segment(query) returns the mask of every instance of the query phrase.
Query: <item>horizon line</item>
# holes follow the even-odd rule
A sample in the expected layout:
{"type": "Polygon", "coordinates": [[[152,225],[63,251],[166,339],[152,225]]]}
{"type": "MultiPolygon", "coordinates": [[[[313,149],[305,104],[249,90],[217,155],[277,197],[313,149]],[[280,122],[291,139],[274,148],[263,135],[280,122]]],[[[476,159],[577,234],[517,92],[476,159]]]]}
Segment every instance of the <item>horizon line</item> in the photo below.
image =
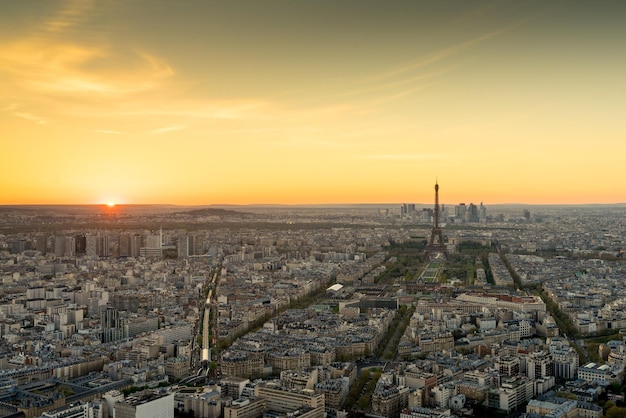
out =
{"type": "MultiPolygon", "coordinates": [[[[432,206],[432,203],[422,203],[416,202],[404,201],[402,202],[361,202],[339,203],[196,203],[192,204],[178,203],[116,203],[112,206],[108,203],[104,202],[100,203],[0,203],[0,207],[49,206],[101,206],[108,207],[126,206],[166,206],[189,207],[201,207],[238,206],[236,207],[283,206],[293,207],[300,206],[366,206],[381,205],[390,206],[408,204],[413,204],[421,206],[432,206]]],[[[512,205],[519,206],[605,206],[626,205],[626,201],[606,203],[599,202],[579,203],[535,203],[515,202],[493,203],[485,204],[482,200],[478,205],[483,204],[486,206],[508,206],[512,205]]],[[[444,203],[439,205],[456,205],[465,204],[465,202],[453,203],[444,203]]]]}

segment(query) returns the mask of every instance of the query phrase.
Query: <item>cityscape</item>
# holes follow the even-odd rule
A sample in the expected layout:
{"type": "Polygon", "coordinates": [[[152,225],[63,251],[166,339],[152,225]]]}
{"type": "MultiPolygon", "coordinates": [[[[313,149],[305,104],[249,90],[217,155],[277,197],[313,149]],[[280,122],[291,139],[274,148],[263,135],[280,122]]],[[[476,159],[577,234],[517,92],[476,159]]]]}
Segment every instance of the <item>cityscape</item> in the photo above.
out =
{"type": "Polygon", "coordinates": [[[624,185],[626,69],[626,3],[618,0],[519,1],[507,0],[339,0],[184,0],[33,0],[0,2],[0,418],[626,418],[626,195],[624,185]]]}
{"type": "Polygon", "coordinates": [[[207,417],[462,417],[507,415],[565,417],[599,417],[623,410],[626,321],[624,313],[626,205],[557,206],[440,204],[440,185],[434,185],[434,205],[415,204],[320,207],[241,207],[237,208],[122,205],[2,207],[0,253],[2,285],[0,331],[0,405],[3,417],[48,417],[183,416],[207,417]]]}

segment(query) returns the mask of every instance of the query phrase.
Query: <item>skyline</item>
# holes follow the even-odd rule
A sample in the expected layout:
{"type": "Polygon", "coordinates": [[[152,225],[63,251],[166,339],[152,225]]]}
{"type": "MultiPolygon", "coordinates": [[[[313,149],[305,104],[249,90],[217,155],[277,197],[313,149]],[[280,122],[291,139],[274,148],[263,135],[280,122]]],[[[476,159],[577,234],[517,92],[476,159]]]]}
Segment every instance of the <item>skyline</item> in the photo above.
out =
{"type": "Polygon", "coordinates": [[[438,180],[442,202],[464,202],[549,204],[624,203],[622,158],[626,153],[624,54],[619,54],[626,40],[621,18],[626,7],[621,1],[524,2],[505,1],[453,2],[391,1],[243,2],[75,1],[6,2],[0,5],[0,205],[41,204],[175,204],[180,205],[430,203],[438,180]]]}

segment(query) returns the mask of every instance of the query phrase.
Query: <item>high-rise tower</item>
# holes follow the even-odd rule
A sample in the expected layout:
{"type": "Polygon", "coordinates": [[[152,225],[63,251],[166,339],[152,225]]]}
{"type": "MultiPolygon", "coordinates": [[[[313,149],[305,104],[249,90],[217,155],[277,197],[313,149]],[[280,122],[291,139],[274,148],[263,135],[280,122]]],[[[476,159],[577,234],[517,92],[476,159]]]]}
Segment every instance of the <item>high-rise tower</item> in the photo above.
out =
{"type": "Polygon", "coordinates": [[[440,215],[438,193],[439,187],[436,181],[435,188],[435,196],[434,219],[433,225],[429,242],[426,247],[425,252],[426,257],[438,253],[442,254],[446,257],[448,254],[446,245],[444,244],[442,230],[439,224],[439,213],[440,215]]]}
{"type": "Polygon", "coordinates": [[[128,337],[128,330],[125,319],[120,317],[118,310],[112,306],[108,306],[100,312],[101,320],[101,343],[107,343],[120,340],[128,337]]]}

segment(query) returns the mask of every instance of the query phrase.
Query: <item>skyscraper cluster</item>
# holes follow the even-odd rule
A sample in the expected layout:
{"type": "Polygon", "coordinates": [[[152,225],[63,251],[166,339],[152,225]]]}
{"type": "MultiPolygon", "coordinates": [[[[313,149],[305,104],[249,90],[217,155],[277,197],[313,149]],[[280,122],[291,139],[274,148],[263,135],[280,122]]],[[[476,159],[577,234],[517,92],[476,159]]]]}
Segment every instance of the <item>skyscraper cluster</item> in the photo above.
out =
{"type": "MultiPolygon", "coordinates": [[[[450,211],[450,206],[440,205],[440,222],[445,223],[449,222],[458,224],[461,223],[487,223],[487,210],[482,201],[479,206],[472,203],[468,205],[464,203],[460,203],[456,205],[450,211]]],[[[417,209],[415,204],[411,204],[403,203],[400,208],[400,218],[422,223],[433,223],[434,211],[431,207],[417,209]]]]}

